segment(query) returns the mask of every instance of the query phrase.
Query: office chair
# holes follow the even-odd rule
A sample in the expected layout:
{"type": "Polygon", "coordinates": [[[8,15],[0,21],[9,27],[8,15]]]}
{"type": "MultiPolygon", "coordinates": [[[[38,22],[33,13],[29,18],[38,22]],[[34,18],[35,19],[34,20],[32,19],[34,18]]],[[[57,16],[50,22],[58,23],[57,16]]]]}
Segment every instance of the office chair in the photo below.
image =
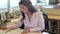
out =
{"type": "MultiPolygon", "coordinates": [[[[49,26],[48,25],[48,18],[47,14],[43,13],[43,16],[45,24],[45,28],[46,30],[49,26]]],[[[44,32],[45,32],[45,30],[41,31],[44,32]]]]}
{"type": "Polygon", "coordinates": [[[21,27],[18,28],[23,29],[24,29],[25,25],[24,27],[24,22],[21,27]]]}
{"type": "Polygon", "coordinates": [[[43,15],[45,23],[45,29],[49,27],[48,24],[48,18],[47,14],[42,13],[44,14],[43,15]]]}

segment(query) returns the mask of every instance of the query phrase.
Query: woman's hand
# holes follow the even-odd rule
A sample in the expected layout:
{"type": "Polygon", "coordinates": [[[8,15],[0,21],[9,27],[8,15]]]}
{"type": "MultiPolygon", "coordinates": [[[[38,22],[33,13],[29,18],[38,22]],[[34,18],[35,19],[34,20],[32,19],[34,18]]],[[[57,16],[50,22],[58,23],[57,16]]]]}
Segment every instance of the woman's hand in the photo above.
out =
{"type": "Polygon", "coordinates": [[[6,30],[8,28],[5,26],[1,26],[2,31],[3,30],[6,30]]]}
{"type": "Polygon", "coordinates": [[[20,34],[26,34],[30,32],[30,31],[31,30],[27,29],[25,30],[20,34]]]}

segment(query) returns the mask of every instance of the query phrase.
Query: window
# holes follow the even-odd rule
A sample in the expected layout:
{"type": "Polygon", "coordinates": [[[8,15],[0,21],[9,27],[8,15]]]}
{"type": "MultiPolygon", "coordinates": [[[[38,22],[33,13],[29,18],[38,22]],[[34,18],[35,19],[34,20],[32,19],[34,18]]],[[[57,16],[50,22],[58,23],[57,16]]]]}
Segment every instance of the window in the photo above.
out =
{"type": "Polygon", "coordinates": [[[32,2],[33,6],[35,6],[37,2],[37,0],[29,0],[32,2]]]}
{"type": "Polygon", "coordinates": [[[11,7],[15,7],[20,6],[18,4],[20,0],[10,0],[10,7],[13,8],[11,7]]]}
{"type": "Polygon", "coordinates": [[[37,5],[49,5],[49,0],[37,0],[37,5]]]}
{"type": "Polygon", "coordinates": [[[3,12],[7,12],[8,10],[8,0],[0,0],[0,13],[3,12]]]}
{"type": "Polygon", "coordinates": [[[0,9],[3,9],[8,8],[8,0],[0,0],[0,9]]]}

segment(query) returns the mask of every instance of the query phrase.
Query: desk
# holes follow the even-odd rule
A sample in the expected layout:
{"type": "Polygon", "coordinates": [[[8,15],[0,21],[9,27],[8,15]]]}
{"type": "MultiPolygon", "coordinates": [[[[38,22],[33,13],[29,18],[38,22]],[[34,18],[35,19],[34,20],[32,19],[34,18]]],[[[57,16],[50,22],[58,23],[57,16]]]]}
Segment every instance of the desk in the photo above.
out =
{"type": "Polygon", "coordinates": [[[52,15],[48,15],[48,18],[51,19],[60,20],[60,16],[52,15]]]}
{"type": "Polygon", "coordinates": [[[13,30],[9,32],[6,33],[8,34],[20,34],[23,30],[18,28],[18,29],[13,30]]]}
{"type": "Polygon", "coordinates": [[[49,30],[50,32],[53,32],[57,34],[60,34],[60,16],[56,16],[56,15],[48,15],[49,22],[48,23],[49,23],[48,25],[49,25],[49,30]],[[53,29],[52,27],[55,27],[55,29],[53,29]],[[52,21],[55,21],[55,23],[52,22],[52,21]],[[52,31],[52,29],[55,31],[52,31]],[[53,24],[55,24],[54,26],[53,24]],[[53,23],[53,24],[52,23],[53,23]],[[56,23],[56,24],[55,24],[56,23]]]}
{"type": "Polygon", "coordinates": [[[19,21],[19,18],[15,18],[17,19],[11,19],[11,22],[7,22],[7,26],[9,26],[15,24],[19,21]]]}
{"type": "MultiPolygon", "coordinates": [[[[7,34],[21,34],[22,31],[23,33],[23,30],[18,28],[16,29],[6,33],[7,34]]],[[[39,33],[34,33],[30,32],[32,33],[26,33],[29,34],[41,34],[39,33]]]]}
{"type": "MultiPolygon", "coordinates": [[[[11,31],[5,34],[22,34],[20,33],[24,30],[18,28],[16,29],[11,31]]],[[[26,33],[29,34],[39,34],[41,33],[34,33],[30,32],[32,33],[26,33]]],[[[42,34],[48,34],[50,33],[44,32],[42,34]]]]}

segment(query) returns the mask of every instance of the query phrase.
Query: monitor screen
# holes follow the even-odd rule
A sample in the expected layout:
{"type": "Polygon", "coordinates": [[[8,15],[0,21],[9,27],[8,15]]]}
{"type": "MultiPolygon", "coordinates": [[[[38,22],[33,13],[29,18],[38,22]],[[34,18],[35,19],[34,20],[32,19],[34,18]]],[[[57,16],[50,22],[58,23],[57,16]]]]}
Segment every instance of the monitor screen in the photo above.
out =
{"type": "Polygon", "coordinates": [[[58,2],[58,0],[49,0],[49,4],[57,4],[58,2]]]}

